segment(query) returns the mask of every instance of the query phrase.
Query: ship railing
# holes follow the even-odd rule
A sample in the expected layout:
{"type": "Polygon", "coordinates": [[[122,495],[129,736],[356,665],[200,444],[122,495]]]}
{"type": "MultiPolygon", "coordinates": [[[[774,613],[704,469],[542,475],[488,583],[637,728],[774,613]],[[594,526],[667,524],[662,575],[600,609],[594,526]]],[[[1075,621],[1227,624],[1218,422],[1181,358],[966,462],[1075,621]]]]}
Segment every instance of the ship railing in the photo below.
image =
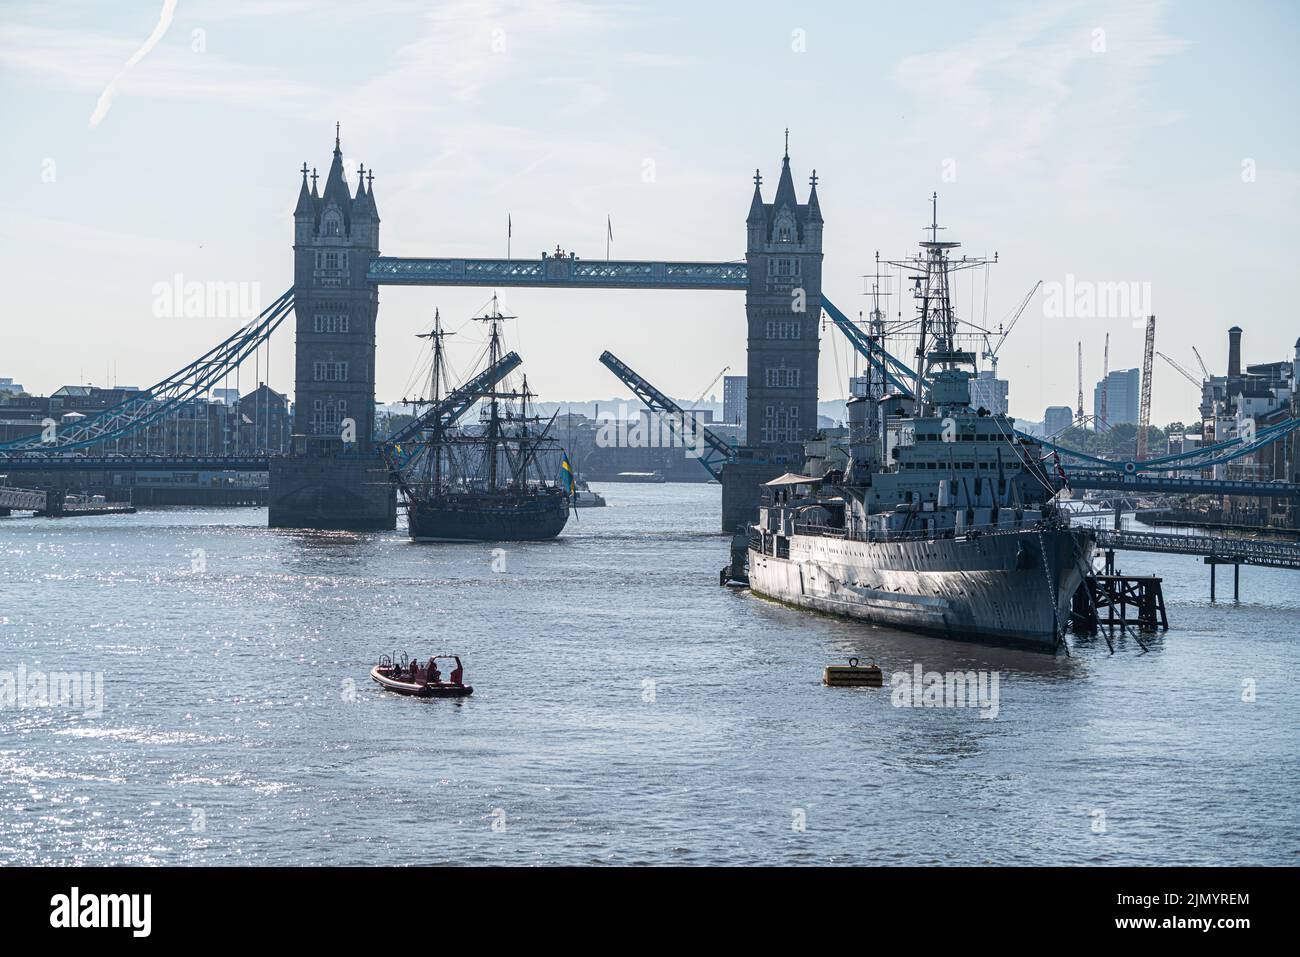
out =
{"type": "Polygon", "coordinates": [[[802,523],[795,523],[793,527],[795,534],[829,537],[846,537],[848,529],[820,524],[802,523]]]}
{"type": "Polygon", "coordinates": [[[866,540],[876,542],[894,542],[928,540],[960,540],[981,537],[987,535],[1036,533],[1047,528],[1043,523],[1036,521],[1019,525],[990,523],[966,526],[961,529],[946,528],[938,531],[934,530],[885,531],[873,530],[869,532],[866,540]]]}

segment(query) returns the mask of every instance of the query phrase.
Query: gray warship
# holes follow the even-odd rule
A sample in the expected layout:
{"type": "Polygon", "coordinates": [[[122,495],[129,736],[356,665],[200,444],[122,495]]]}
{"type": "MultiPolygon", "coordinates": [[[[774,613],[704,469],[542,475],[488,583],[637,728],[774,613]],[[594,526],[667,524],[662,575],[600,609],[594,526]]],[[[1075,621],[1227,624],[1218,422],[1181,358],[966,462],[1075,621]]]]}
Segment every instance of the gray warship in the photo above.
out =
{"type": "Polygon", "coordinates": [[[1074,526],[1054,501],[1065,475],[1040,444],[1016,434],[1011,416],[972,405],[971,386],[977,354],[962,348],[949,291],[950,273],[989,261],[952,255],[959,243],[939,240],[936,214],[920,255],[896,264],[909,270],[917,302],[915,379],[899,378],[903,366],[886,353],[883,316],[878,301],[872,313],[870,344],[879,350],[860,393],[849,401],[848,454],[838,469],[827,455],[830,442],[809,443],[803,471],[817,474],[787,474],[766,484],[757,522],[748,529],[748,579],[751,592],[791,605],[961,641],[1020,646],[1053,653],[1062,644],[1073,596],[1090,570],[1095,535],[1087,526],[1074,526]]]}

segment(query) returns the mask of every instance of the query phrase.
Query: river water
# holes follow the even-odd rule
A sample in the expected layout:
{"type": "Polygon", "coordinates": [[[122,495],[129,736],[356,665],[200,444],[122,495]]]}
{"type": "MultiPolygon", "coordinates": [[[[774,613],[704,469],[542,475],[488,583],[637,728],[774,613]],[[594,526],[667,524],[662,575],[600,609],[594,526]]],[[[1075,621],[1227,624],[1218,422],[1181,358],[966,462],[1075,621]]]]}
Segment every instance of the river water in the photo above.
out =
{"type": "Polygon", "coordinates": [[[1300,839],[1296,805],[1300,574],[1246,567],[1239,605],[1221,575],[1218,604],[1209,603],[1208,570],[1195,557],[1123,555],[1123,571],[1163,573],[1173,629],[1143,650],[1129,637],[1111,655],[1103,639],[1073,640],[1071,657],[968,646],[795,611],[716,584],[728,540],[716,534],[720,488],[703,485],[602,485],[611,506],[581,511],[558,542],[509,546],[411,544],[402,533],[351,534],[266,530],[264,509],[176,509],[62,520],[0,519],[0,685],[8,674],[11,700],[0,708],[0,864],[725,863],[1294,864],[1300,839]],[[976,670],[997,678],[997,707],[897,707],[891,690],[822,687],[822,667],[854,656],[879,663],[887,674],[976,670]],[[476,693],[466,701],[422,701],[381,692],[367,674],[380,653],[457,651],[476,693]],[[96,673],[104,693],[41,707],[39,673],[96,673]]]}

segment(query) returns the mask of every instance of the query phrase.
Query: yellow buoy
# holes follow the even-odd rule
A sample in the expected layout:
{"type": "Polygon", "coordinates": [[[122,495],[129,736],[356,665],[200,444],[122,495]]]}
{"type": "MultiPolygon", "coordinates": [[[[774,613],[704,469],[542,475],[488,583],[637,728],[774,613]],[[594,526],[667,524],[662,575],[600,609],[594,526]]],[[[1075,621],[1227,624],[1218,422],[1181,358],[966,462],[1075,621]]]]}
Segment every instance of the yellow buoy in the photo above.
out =
{"type": "Polygon", "coordinates": [[[835,687],[883,687],[883,672],[876,664],[859,665],[859,658],[849,658],[849,665],[832,665],[825,667],[823,675],[823,685],[835,687]]]}

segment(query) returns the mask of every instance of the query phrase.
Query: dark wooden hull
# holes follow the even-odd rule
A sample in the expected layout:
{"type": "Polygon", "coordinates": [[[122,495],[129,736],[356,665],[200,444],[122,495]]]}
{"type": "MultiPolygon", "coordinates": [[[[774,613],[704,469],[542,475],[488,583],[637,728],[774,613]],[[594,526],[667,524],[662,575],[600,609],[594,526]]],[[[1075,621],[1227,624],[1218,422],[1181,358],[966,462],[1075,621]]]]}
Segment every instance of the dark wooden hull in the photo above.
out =
{"type": "Polygon", "coordinates": [[[431,500],[411,499],[407,504],[409,536],[418,541],[541,541],[555,538],[567,524],[569,506],[562,493],[549,491],[524,495],[468,496],[449,496],[431,500]]]}

